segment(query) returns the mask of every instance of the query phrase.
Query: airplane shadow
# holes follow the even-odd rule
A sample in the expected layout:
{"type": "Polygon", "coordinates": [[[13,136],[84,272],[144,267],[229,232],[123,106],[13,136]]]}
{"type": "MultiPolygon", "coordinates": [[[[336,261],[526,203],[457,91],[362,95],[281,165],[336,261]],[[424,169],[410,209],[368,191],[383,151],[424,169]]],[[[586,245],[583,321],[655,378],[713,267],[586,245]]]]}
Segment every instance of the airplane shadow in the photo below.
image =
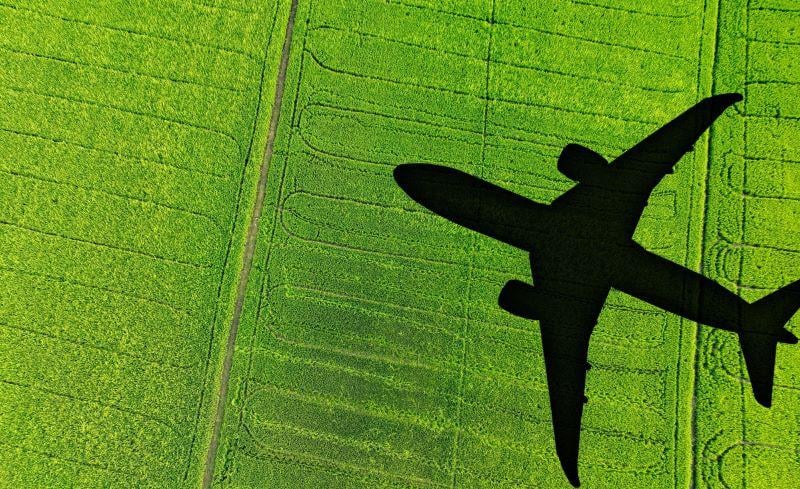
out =
{"type": "Polygon", "coordinates": [[[530,252],[533,284],[511,281],[500,292],[499,306],[518,316],[539,321],[549,388],[556,450],[569,480],[577,486],[578,439],[583,408],[589,338],[611,287],[697,322],[739,334],[756,400],[767,407],[771,404],[776,341],[794,343],[797,339],[782,328],[800,304],[800,280],[752,305],[705,276],[645,250],[632,237],[652,190],[685,154],[692,151],[697,139],[726,108],[741,99],[737,93],[707,98],[672,120],[609,164],[601,155],[579,145],[567,144],[558,160],[558,170],[578,184],[548,205],[539,204],[479,178],[451,168],[425,164],[398,165],[394,173],[396,182],[413,200],[450,221],[530,252]]]}

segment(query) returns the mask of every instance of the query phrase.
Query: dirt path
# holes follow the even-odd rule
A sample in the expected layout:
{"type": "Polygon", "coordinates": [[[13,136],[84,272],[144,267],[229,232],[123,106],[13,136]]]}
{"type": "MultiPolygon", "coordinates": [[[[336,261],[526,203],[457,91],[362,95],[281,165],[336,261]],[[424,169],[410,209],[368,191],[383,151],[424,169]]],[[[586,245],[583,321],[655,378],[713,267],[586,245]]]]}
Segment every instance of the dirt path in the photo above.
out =
{"type": "Polygon", "coordinates": [[[261,164],[254,211],[247,231],[243,261],[238,283],[236,300],[232,318],[220,380],[217,409],[214,420],[212,436],[207,454],[202,485],[204,489],[210,488],[212,484],[216,457],[219,446],[221,428],[224,418],[226,401],[234,350],[248,282],[252,266],[260,218],[266,192],[267,175],[274,148],[274,144],[279,120],[296,13],[298,0],[293,0],[290,9],[277,80],[269,127],[268,137],[261,164]]]}

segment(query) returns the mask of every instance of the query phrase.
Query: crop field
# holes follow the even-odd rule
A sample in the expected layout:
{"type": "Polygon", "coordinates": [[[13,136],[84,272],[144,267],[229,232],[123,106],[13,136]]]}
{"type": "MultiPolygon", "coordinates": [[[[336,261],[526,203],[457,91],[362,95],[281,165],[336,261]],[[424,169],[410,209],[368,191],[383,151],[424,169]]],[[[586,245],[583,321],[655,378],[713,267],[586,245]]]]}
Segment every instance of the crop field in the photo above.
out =
{"type": "Polygon", "coordinates": [[[221,9],[188,2],[156,0],[149,2],[0,2],[0,249],[0,487],[174,487],[199,480],[207,445],[221,348],[227,335],[234,286],[242,260],[243,225],[249,213],[261,156],[259,129],[254,127],[257,111],[268,110],[276,78],[266,75],[278,61],[288,11],[274,2],[260,2],[258,7],[221,9]],[[268,107],[257,108],[263,91],[268,107]]]}
{"type": "MultiPolygon", "coordinates": [[[[126,487],[323,488],[328,487],[567,488],[554,448],[538,324],[511,316],[497,307],[497,295],[508,279],[531,280],[527,254],[449,223],[412,202],[391,179],[397,163],[428,162],[459,168],[545,204],[574,184],[557,172],[556,158],[567,143],[581,143],[612,159],[703,97],[737,91],[746,98],[721,117],[653,194],[635,236],[644,247],[712,278],[751,301],[800,277],[800,7],[790,0],[544,0],[184,0],[43,2],[0,0],[0,275],[0,487],[126,487]]],[[[754,401],[735,335],[704,328],[613,290],[591,341],[580,462],[583,488],[795,488],[800,480],[800,347],[779,346],[773,408],[765,409],[754,401]]],[[[787,327],[800,335],[799,317],[787,327]]]]}

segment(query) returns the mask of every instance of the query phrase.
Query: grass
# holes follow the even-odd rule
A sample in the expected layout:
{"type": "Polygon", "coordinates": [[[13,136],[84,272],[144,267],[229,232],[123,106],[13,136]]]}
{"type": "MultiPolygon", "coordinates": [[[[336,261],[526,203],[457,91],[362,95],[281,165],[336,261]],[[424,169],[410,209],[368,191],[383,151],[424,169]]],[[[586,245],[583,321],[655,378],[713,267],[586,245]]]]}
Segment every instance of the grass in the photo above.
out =
{"type": "MultiPolygon", "coordinates": [[[[434,217],[409,200],[391,181],[392,166],[414,160],[459,167],[546,203],[571,185],[554,168],[562,146],[579,141],[612,158],[703,96],[724,91],[745,91],[747,116],[730,113],[716,123],[710,148],[705,138],[656,191],[636,235],[641,244],[671,259],[704,271],[736,291],[738,274],[765,289],[750,293],[752,299],[795,278],[794,242],[777,215],[791,216],[790,170],[745,164],[728,154],[742,139],[746,120],[753,156],[776,158],[775,133],[793,131],[794,120],[754,119],[770,107],[794,108],[790,86],[749,85],[740,76],[775,80],[792,72],[788,53],[783,66],[764,55],[748,72],[739,63],[748,47],[736,38],[744,4],[724,1],[718,19],[717,4],[692,1],[660,7],[630,2],[505,2],[344,1],[300,3],[276,157],[269,174],[267,204],[256,258],[261,274],[252,281],[238,340],[216,480],[219,487],[377,487],[382,486],[567,487],[554,454],[537,327],[501,312],[496,305],[497,291],[511,278],[529,279],[527,256],[434,217]],[[771,268],[776,252],[749,265],[721,259],[719,232],[740,229],[743,216],[750,228],[749,245],[773,242],[780,248],[781,265],[771,268]],[[730,166],[733,175],[753,174],[747,214],[736,210],[742,199],[726,178],[730,166]]],[[[745,477],[748,487],[791,487],[795,428],[791,414],[793,351],[781,349],[775,409],[759,409],[751,399],[734,337],[706,330],[616,292],[603,313],[591,347],[581,469],[586,487],[717,487],[745,477]]],[[[788,35],[788,29],[764,20],[764,35],[788,35]]],[[[766,4],[750,7],[764,18],[771,15],[766,4]]],[[[730,238],[730,254],[740,253],[740,238],[730,238]]],[[[785,152],[794,151],[787,135],[785,152]]]]}
{"type": "Polygon", "coordinates": [[[275,80],[270,74],[280,52],[286,12],[277,2],[259,2],[250,12],[203,6],[201,2],[74,2],[67,4],[16,1],[1,3],[0,78],[0,173],[0,240],[4,251],[0,259],[0,360],[0,423],[3,427],[0,485],[4,487],[171,487],[196,484],[202,472],[215,394],[215,380],[241,261],[245,225],[251,211],[263,128],[253,129],[259,111],[267,113],[275,80]],[[262,95],[268,106],[257,108],[262,95]]]}
{"type": "MultiPolygon", "coordinates": [[[[743,92],[746,101],[721,118],[653,195],[635,236],[646,248],[705,273],[751,300],[797,278],[797,139],[794,26],[800,21],[790,2],[776,0],[652,3],[615,0],[529,2],[522,0],[299,0],[274,154],[268,164],[266,195],[235,348],[225,412],[215,412],[230,327],[291,1],[218,0],[42,4],[0,1],[0,93],[0,174],[0,275],[0,427],[0,487],[199,486],[216,416],[224,415],[213,480],[216,487],[568,487],[553,450],[537,324],[509,316],[495,305],[504,282],[531,277],[527,255],[452,225],[414,205],[391,180],[393,165],[417,160],[455,166],[545,203],[572,185],[555,170],[562,146],[578,141],[612,158],[703,96],[730,91],[743,92]]],[[[620,293],[612,293],[591,344],[580,468],[585,487],[796,487],[798,352],[780,347],[774,407],[766,411],[753,401],[734,336],[698,327],[620,293]]]]}

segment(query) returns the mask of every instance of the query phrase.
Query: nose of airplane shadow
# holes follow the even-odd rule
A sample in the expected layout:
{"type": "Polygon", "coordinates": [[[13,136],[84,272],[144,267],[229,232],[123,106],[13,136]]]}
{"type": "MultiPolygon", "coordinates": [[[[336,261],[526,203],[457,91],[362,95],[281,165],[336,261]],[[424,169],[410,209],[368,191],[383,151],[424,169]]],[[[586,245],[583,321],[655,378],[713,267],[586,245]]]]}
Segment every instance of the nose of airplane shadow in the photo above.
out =
{"type": "Polygon", "coordinates": [[[400,164],[393,171],[393,177],[396,182],[403,190],[407,192],[412,183],[417,180],[420,173],[424,173],[424,165],[420,164],[400,164]]]}
{"type": "Polygon", "coordinates": [[[451,172],[455,173],[457,171],[439,165],[423,163],[405,163],[397,166],[393,171],[394,178],[399,185],[404,186],[415,183],[419,183],[420,180],[424,181],[434,179],[444,172],[451,172]]]}
{"type": "Polygon", "coordinates": [[[399,164],[393,171],[393,175],[396,182],[404,192],[417,202],[426,201],[449,190],[453,191],[463,184],[464,177],[459,171],[438,165],[418,163],[399,164]]]}

